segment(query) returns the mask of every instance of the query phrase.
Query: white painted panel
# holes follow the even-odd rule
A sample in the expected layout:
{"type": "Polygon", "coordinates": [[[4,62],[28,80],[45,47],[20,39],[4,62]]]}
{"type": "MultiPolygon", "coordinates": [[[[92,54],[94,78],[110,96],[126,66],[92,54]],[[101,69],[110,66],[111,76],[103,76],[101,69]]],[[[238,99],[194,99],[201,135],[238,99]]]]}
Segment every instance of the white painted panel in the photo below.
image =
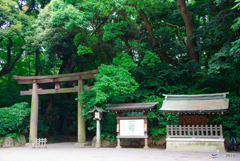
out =
{"type": "Polygon", "coordinates": [[[143,137],[144,133],[144,119],[137,119],[135,120],[120,120],[120,134],[121,136],[128,135],[133,135],[131,136],[139,135],[137,136],[142,135],[143,137]]]}

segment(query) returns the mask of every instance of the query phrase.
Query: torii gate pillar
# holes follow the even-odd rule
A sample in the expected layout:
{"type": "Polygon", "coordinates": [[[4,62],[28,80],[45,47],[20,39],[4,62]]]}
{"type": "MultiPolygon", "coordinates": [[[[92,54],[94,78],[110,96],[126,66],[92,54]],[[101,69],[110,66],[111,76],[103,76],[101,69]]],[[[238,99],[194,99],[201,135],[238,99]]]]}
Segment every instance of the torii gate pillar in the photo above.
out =
{"type": "Polygon", "coordinates": [[[81,146],[81,147],[85,146],[89,146],[88,142],[87,144],[86,142],[86,138],[85,123],[84,116],[82,116],[82,110],[84,105],[80,102],[81,96],[81,95],[83,92],[84,85],[84,81],[81,79],[82,80],[78,80],[78,143],[75,144],[75,146],[81,146]]]}
{"type": "Polygon", "coordinates": [[[33,140],[37,138],[38,124],[38,102],[39,100],[37,92],[38,88],[38,85],[35,81],[33,84],[32,93],[31,110],[30,128],[29,139],[29,143],[32,143],[33,140]]]}

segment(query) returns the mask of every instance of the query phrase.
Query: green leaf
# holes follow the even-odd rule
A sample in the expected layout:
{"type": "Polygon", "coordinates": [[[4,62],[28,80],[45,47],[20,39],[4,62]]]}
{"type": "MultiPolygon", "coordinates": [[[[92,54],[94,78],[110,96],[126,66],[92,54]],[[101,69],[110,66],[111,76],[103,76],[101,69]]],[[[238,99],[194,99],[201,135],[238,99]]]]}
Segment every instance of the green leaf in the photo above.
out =
{"type": "Polygon", "coordinates": [[[78,48],[78,55],[82,55],[86,54],[93,53],[92,49],[89,47],[81,45],[79,45],[78,48]]]}

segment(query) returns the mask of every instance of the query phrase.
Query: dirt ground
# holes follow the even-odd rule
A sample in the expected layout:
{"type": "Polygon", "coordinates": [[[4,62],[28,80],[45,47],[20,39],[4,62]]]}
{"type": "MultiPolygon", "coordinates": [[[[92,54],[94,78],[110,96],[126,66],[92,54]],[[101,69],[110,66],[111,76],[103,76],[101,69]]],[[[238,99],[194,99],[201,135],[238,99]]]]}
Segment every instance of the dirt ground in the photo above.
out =
{"type": "Polygon", "coordinates": [[[22,147],[0,148],[0,161],[74,161],[78,160],[85,161],[143,161],[195,161],[200,161],[205,160],[214,159],[218,161],[227,161],[225,160],[234,161],[240,161],[240,148],[237,152],[231,151],[222,153],[214,154],[210,152],[183,152],[169,151],[165,150],[164,146],[158,147],[152,147],[148,149],[138,148],[129,148],[125,147],[120,149],[114,148],[95,148],[90,146],[82,148],[80,147],[75,147],[73,142],[67,142],[63,143],[57,143],[47,144],[47,148],[33,148],[24,146],[22,147]],[[209,158],[214,155],[214,158],[209,158]]]}

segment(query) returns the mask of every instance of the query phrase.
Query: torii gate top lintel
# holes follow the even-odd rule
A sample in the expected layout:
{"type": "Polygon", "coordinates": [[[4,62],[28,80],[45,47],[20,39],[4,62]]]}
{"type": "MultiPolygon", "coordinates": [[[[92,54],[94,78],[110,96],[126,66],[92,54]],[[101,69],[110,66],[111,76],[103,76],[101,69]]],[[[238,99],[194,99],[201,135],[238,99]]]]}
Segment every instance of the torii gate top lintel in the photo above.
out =
{"type": "Polygon", "coordinates": [[[81,80],[85,80],[94,79],[94,75],[99,73],[99,69],[97,69],[95,70],[90,71],[75,73],[61,74],[57,75],[53,75],[37,76],[17,76],[13,75],[14,79],[18,80],[18,83],[21,84],[26,84],[41,83],[45,83],[62,82],[73,81],[83,79],[81,80]]]}
{"type": "MultiPolygon", "coordinates": [[[[18,80],[18,84],[34,84],[34,83],[38,84],[45,83],[55,83],[55,89],[46,89],[48,90],[39,89],[37,90],[37,94],[48,94],[67,93],[78,92],[80,87],[76,86],[72,88],[60,88],[60,82],[76,81],[83,80],[95,79],[94,75],[99,73],[99,70],[97,69],[95,70],[82,72],[76,73],[72,73],[55,75],[37,76],[14,76],[14,79],[18,80]]],[[[21,90],[20,95],[32,95],[32,89],[28,90],[30,91],[22,91],[21,90]]],[[[89,89],[93,88],[85,85],[83,88],[87,89],[85,90],[91,90],[89,89]]]]}

